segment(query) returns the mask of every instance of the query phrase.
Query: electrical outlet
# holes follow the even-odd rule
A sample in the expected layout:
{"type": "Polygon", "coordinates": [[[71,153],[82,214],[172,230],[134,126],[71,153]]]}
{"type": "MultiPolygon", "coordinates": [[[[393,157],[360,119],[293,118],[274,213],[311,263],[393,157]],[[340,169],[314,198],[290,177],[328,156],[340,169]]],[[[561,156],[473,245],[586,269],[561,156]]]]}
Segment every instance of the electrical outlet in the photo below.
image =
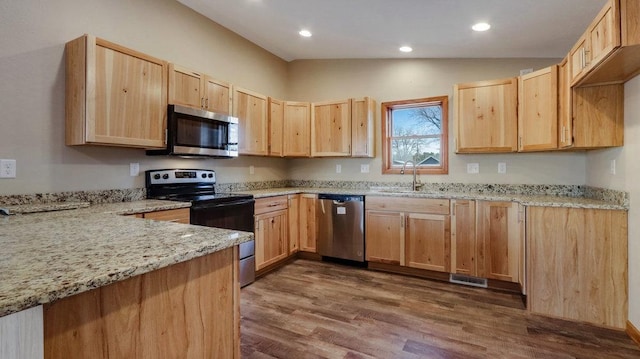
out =
{"type": "Polygon", "coordinates": [[[249,168],[249,174],[251,175],[255,174],[255,167],[252,165],[250,165],[249,168]]]}
{"type": "Polygon", "coordinates": [[[499,162],[498,165],[498,173],[501,174],[506,174],[507,170],[506,163],[504,162],[499,162]]]}
{"type": "Polygon", "coordinates": [[[16,178],[16,160],[14,159],[4,159],[0,160],[0,178],[16,178]]]}
{"type": "Polygon", "coordinates": [[[527,69],[521,69],[520,72],[520,76],[522,76],[533,72],[533,68],[529,68],[527,69]]]}
{"type": "Polygon", "coordinates": [[[131,176],[135,177],[139,175],[139,163],[130,163],[130,176],[131,176]]]}
{"type": "Polygon", "coordinates": [[[341,173],[341,166],[342,165],[338,164],[336,166],[336,173],[341,173]]]}
{"type": "Polygon", "coordinates": [[[361,164],[361,167],[360,172],[363,173],[369,173],[370,169],[368,164],[361,164]]]}
{"type": "Polygon", "coordinates": [[[479,164],[477,163],[468,163],[467,166],[467,173],[472,174],[478,174],[479,172],[479,164]]]}
{"type": "Polygon", "coordinates": [[[610,161],[610,173],[611,175],[615,175],[616,173],[616,160],[614,159],[610,161]]]}

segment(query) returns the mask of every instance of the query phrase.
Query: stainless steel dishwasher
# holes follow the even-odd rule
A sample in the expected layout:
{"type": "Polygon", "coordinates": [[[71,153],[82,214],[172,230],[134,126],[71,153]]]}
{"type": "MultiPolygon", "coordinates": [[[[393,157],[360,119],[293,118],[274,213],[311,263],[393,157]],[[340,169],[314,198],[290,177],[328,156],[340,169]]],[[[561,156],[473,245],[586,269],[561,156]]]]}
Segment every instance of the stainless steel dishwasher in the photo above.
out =
{"type": "Polygon", "coordinates": [[[324,257],[336,258],[360,262],[364,262],[364,196],[354,195],[319,194],[316,209],[318,224],[318,235],[317,239],[318,253],[324,257]]]}

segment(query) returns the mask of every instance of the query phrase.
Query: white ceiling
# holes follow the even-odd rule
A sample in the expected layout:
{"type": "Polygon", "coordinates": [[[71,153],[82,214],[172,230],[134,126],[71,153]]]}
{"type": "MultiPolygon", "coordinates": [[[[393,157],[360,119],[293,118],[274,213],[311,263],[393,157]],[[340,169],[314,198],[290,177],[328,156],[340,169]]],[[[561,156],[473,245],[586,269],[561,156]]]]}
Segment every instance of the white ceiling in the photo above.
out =
{"type": "Polygon", "coordinates": [[[373,58],[433,58],[564,57],[607,0],[177,0],[180,2],[287,61],[299,59],[373,58]],[[479,21],[489,22],[493,27],[485,33],[472,32],[470,26],[479,21]],[[312,38],[302,38],[297,33],[304,27],[313,33],[312,38]],[[399,53],[398,47],[409,44],[414,50],[411,54],[399,53]]]}

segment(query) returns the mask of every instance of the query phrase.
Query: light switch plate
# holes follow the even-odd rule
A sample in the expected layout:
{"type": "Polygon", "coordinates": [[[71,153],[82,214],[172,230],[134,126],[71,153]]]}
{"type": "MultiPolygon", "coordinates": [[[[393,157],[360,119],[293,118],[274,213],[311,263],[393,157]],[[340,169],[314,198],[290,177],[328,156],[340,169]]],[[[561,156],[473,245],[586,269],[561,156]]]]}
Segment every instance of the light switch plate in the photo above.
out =
{"type": "Polygon", "coordinates": [[[16,178],[16,160],[14,159],[1,159],[0,162],[0,178],[16,178]]]}
{"type": "Polygon", "coordinates": [[[478,174],[479,172],[479,163],[468,163],[467,166],[467,173],[472,174],[478,174]]]}
{"type": "Polygon", "coordinates": [[[249,168],[249,174],[251,175],[255,174],[255,167],[252,165],[250,165],[249,168]]]}
{"type": "Polygon", "coordinates": [[[139,163],[130,163],[130,176],[134,177],[139,175],[139,163]]]}
{"type": "Polygon", "coordinates": [[[505,162],[499,162],[498,165],[498,173],[501,174],[506,174],[507,170],[507,167],[505,162]]]}
{"type": "Polygon", "coordinates": [[[615,175],[616,173],[616,160],[614,159],[610,161],[610,173],[611,175],[615,175]]]}
{"type": "Polygon", "coordinates": [[[341,173],[341,166],[342,165],[338,164],[336,166],[336,173],[341,173]]]}

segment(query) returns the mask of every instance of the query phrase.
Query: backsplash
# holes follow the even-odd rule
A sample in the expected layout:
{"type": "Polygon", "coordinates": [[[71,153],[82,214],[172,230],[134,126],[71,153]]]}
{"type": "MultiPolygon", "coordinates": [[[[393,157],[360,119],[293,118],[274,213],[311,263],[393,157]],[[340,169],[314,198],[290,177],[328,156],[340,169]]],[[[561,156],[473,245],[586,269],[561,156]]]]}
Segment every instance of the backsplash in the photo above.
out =
{"type": "MultiPolygon", "coordinates": [[[[541,185],[519,184],[476,184],[454,183],[425,183],[420,191],[437,192],[495,194],[512,194],[538,196],[543,195],[569,197],[581,197],[609,202],[629,207],[629,196],[628,192],[578,185],[541,185]]],[[[0,205],[9,206],[32,204],[70,202],[87,202],[94,204],[135,201],[146,199],[146,188],[135,188],[133,189],[122,189],[49,193],[0,196],[0,205]]],[[[410,189],[412,183],[404,182],[339,181],[287,180],[248,182],[216,184],[216,192],[234,192],[275,188],[293,187],[304,188],[325,188],[366,190],[377,187],[389,187],[410,189]]]]}
{"type": "Polygon", "coordinates": [[[16,195],[0,196],[0,205],[9,206],[32,204],[54,203],[65,202],[88,202],[92,204],[98,204],[120,202],[127,202],[139,200],[146,198],[146,192],[145,188],[136,188],[132,189],[118,189],[106,190],[65,192],[16,195]]]}

